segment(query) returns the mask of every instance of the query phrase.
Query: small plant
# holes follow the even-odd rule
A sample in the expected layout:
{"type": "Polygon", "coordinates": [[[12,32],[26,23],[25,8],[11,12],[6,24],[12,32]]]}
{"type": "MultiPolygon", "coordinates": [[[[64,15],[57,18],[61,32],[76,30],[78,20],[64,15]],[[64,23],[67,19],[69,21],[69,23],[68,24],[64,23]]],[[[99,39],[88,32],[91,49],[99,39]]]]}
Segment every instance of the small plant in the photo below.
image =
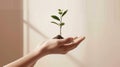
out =
{"type": "Polygon", "coordinates": [[[68,11],[69,10],[65,10],[65,11],[61,9],[58,9],[58,11],[59,17],[55,15],[51,15],[52,18],[58,21],[58,22],[53,21],[50,23],[57,24],[55,25],[59,26],[60,30],[59,28],[59,35],[58,35],[55,37],[53,38],[58,39],[63,39],[62,34],[62,28],[65,24],[62,19],[63,19],[63,15],[64,17],[65,15],[68,11]]]}

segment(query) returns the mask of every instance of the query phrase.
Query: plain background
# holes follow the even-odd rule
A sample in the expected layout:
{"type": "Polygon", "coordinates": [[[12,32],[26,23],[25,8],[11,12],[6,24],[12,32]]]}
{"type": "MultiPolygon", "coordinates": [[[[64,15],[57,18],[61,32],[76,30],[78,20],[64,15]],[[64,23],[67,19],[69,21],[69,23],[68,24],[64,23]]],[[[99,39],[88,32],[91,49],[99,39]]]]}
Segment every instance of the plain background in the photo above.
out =
{"type": "MultiPolygon", "coordinates": [[[[119,32],[120,26],[120,1],[118,0],[64,0],[54,0],[50,1],[46,0],[29,0],[29,7],[28,12],[26,18],[24,16],[24,21],[22,18],[22,0],[0,0],[0,66],[1,66],[21,57],[24,54],[22,53],[26,54],[35,47],[35,46],[48,38],[51,38],[57,34],[58,34],[58,28],[54,25],[49,22],[51,21],[50,16],[51,14],[55,14],[58,8],[69,9],[69,13],[65,16],[64,21],[66,22],[66,26],[64,26],[63,31],[63,35],[64,37],[80,35],[84,35],[86,36],[86,40],[79,46],[68,54],[64,56],[62,55],[57,55],[47,56],[43,58],[37,63],[36,67],[41,67],[39,66],[46,67],[120,67],[120,39],[120,30],[119,32]],[[24,46],[24,53],[23,51],[23,47],[24,46]],[[24,41],[24,45],[23,45],[23,41],[24,41]]],[[[23,0],[26,1],[28,0],[23,0]]]]}
{"type": "Polygon", "coordinates": [[[57,55],[47,56],[43,58],[37,63],[36,67],[41,67],[39,66],[46,67],[120,67],[120,42],[120,30],[119,32],[120,26],[120,1],[118,0],[54,0],[50,1],[46,0],[29,0],[28,3],[28,7],[29,7],[26,18],[23,19],[26,21],[28,21],[29,25],[25,24],[24,29],[25,30],[24,33],[26,36],[27,37],[25,43],[29,43],[29,45],[28,52],[33,49],[36,45],[37,44],[47,39],[46,37],[51,38],[58,34],[59,33],[58,29],[59,30],[56,25],[49,23],[54,20],[50,17],[50,15],[55,14],[57,14],[57,9],[61,8],[62,9],[66,9],[70,10],[68,12],[63,19],[64,22],[66,23],[64,27],[63,28],[63,35],[64,37],[75,36],[82,36],[80,35],[86,36],[86,40],[79,46],[74,50],[70,52],[66,55],[65,56],[61,55],[57,55]]]}

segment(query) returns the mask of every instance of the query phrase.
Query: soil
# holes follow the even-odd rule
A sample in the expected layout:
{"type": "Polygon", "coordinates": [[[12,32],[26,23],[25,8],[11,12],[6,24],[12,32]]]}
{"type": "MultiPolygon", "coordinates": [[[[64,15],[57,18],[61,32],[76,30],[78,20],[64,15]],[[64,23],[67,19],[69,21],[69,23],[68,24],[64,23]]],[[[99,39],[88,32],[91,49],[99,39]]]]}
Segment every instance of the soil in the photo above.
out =
{"type": "Polygon", "coordinates": [[[53,38],[54,39],[65,39],[60,35],[58,35],[53,38]]]}

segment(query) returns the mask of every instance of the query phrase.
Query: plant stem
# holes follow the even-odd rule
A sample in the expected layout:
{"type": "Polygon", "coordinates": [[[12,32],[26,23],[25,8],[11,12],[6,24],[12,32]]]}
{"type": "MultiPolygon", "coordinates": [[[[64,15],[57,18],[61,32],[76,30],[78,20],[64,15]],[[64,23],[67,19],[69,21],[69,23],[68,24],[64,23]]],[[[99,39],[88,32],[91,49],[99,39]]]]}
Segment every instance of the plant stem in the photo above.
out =
{"type": "Polygon", "coordinates": [[[61,33],[62,27],[60,25],[60,35],[62,35],[62,31],[61,33]]]}
{"type": "MultiPolygon", "coordinates": [[[[62,37],[62,26],[60,24],[60,34],[62,37]]],[[[60,17],[60,23],[62,23],[62,14],[60,17]]]]}

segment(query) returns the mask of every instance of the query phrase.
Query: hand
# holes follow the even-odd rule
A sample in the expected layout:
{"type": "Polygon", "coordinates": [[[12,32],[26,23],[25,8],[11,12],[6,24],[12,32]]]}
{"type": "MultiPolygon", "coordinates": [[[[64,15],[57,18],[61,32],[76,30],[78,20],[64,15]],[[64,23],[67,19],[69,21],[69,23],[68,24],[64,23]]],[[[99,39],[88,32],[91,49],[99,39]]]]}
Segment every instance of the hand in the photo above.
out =
{"type": "Polygon", "coordinates": [[[76,38],[68,37],[70,38],[60,39],[51,39],[45,42],[42,46],[42,50],[39,51],[43,51],[43,53],[47,54],[45,55],[50,54],[65,54],[69,51],[77,47],[85,38],[86,37],[74,37],[76,38]]]}
{"type": "Polygon", "coordinates": [[[76,38],[68,37],[70,38],[60,39],[51,39],[45,42],[43,45],[36,48],[35,51],[34,51],[19,59],[15,61],[4,66],[5,67],[33,67],[34,65],[37,61],[37,60],[46,55],[51,54],[65,54],[69,51],[77,47],[85,38],[86,37],[74,37],[76,38]]]}

